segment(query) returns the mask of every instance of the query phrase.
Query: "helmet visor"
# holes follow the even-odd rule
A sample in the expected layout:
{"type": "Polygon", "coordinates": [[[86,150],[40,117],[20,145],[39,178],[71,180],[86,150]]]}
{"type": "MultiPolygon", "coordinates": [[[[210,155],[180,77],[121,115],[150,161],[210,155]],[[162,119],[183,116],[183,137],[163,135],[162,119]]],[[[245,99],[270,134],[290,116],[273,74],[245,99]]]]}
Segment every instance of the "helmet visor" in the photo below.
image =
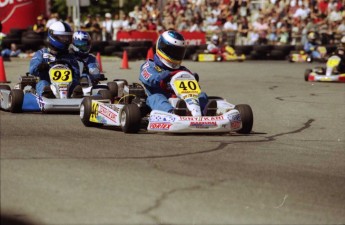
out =
{"type": "Polygon", "coordinates": [[[61,43],[66,44],[70,44],[72,41],[72,35],[58,35],[54,34],[53,37],[53,38],[61,43]]]}
{"type": "Polygon", "coordinates": [[[78,48],[80,52],[87,53],[90,51],[91,45],[90,41],[80,40],[73,40],[73,45],[78,48]]]}
{"type": "Polygon", "coordinates": [[[161,37],[158,44],[158,46],[160,51],[162,51],[165,55],[174,60],[180,61],[183,60],[186,52],[186,50],[185,46],[180,46],[172,45],[168,43],[164,40],[161,37]]]}

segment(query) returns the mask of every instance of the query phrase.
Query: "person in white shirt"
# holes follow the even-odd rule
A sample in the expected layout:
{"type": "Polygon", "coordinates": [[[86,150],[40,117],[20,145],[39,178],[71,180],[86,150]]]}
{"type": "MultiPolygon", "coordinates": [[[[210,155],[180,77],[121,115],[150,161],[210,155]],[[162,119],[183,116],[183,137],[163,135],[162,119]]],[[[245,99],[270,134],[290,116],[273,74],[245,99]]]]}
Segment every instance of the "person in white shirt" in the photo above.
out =
{"type": "Polygon", "coordinates": [[[120,19],[119,14],[115,14],[114,17],[113,24],[112,22],[113,34],[113,40],[116,40],[117,39],[117,35],[118,31],[120,31],[122,29],[123,21],[124,20],[120,19]]]}
{"type": "Polygon", "coordinates": [[[230,46],[234,46],[236,42],[236,37],[238,29],[237,23],[232,16],[228,16],[226,21],[223,26],[223,30],[227,35],[227,41],[230,46]]]}
{"type": "Polygon", "coordinates": [[[106,13],[105,15],[105,19],[102,23],[103,39],[103,41],[107,41],[112,40],[112,34],[113,36],[112,27],[112,22],[111,17],[112,17],[110,13],[106,13]]]}

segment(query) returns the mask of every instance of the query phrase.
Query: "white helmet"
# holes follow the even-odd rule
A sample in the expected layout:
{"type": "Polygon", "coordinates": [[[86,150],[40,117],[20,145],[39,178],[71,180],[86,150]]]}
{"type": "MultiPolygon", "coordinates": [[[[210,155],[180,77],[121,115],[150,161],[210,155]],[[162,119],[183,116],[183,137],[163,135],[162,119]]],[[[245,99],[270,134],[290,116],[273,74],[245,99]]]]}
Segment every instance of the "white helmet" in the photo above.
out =
{"type": "Polygon", "coordinates": [[[220,44],[219,43],[219,39],[218,35],[213,35],[211,38],[211,42],[216,45],[220,44]]]}

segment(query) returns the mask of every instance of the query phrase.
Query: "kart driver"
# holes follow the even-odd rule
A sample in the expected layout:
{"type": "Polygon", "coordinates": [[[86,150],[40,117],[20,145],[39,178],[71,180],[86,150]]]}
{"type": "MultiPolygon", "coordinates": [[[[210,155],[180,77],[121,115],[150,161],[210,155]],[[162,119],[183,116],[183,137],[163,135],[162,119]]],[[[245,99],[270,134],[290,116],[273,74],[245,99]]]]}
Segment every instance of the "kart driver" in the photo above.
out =
{"type": "Polygon", "coordinates": [[[56,98],[52,91],[50,87],[50,80],[48,72],[50,68],[49,62],[50,63],[60,60],[66,61],[72,66],[73,80],[71,85],[70,90],[73,90],[73,93],[69,92],[68,96],[71,96],[75,98],[79,98],[83,97],[82,87],[79,85],[79,81],[80,73],[78,63],[74,55],[69,53],[68,50],[72,40],[72,30],[70,26],[65,22],[57,21],[52,24],[48,29],[47,41],[48,43],[48,48],[44,48],[36,52],[30,62],[29,73],[36,76],[40,78],[40,80],[36,86],[37,95],[49,98],[56,98]]]}
{"type": "Polygon", "coordinates": [[[214,54],[216,54],[221,53],[221,49],[219,45],[220,43],[220,41],[218,35],[214,35],[211,37],[211,41],[207,46],[207,52],[214,54]]]}
{"type": "Polygon", "coordinates": [[[308,41],[304,43],[304,51],[309,54],[311,54],[312,59],[321,59],[321,54],[317,49],[318,46],[317,42],[316,33],[314,32],[310,32],[307,37],[308,41]]]}
{"type": "Polygon", "coordinates": [[[345,73],[345,36],[343,36],[340,41],[340,45],[339,46],[336,50],[335,55],[339,56],[341,60],[338,65],[337,70],[340,73],[345,73]]]}
{"type": "Polygon", "coordinates": [[[231,47],[227,45],[223,47],[221,46],[220,45],[220,40],[219,36],[215,34],[211,38],[211,42],[208,43],[206,51],[208,53],[214,54],[218,54],[222,56],[225,60],[229,59],[230,57],[235,55],[236,54],[235,50],[231,47]]]}
{"type": "MultiPolygon", "coordinates": [[[[182,116],[186,116],[187,108],[185,101],[181,99],[177,102],[175,110],[168,100],[172,95],[171,93],[162,87],[161,82],[167,84],[171,76],[182,70],[191,72],[187,68],[181,65],[183,59],[186,51],[186,46],[184,38],[181,34],[173,30],[169,30],[162,33],[159,37],[156,44],[156,52],[153,60],[148,60],[141,66],[140,71],[139,79],[143,84],[146,90],[147,95],[148,95],[146,104],[153,110],[159,110],[176,114],[182,116]]],[[[216,114],[217,102],[214,100],[208,101],[208,96],[203,91],[199,96],[199,102],[204,116],[213,116],[216,114]]]]}
{"type": "Polygon", "coordinates": [[[81,82],[82,86],[84,84],[88,85],[89,84],[88,79],[89,78],[91,82],[95,82],[96,80],[101,78],[100,70],[99,65],[97,61],[95,56],[93,54],[89,53],[91,48],[91,38],[89,34],[87,32],[83,31],[77,31],[73,33],[72,43],[70,47],[71,52],[75,55],[78,61],[81,65],[80,69],[82,72],[81,78],[81,82]]]}

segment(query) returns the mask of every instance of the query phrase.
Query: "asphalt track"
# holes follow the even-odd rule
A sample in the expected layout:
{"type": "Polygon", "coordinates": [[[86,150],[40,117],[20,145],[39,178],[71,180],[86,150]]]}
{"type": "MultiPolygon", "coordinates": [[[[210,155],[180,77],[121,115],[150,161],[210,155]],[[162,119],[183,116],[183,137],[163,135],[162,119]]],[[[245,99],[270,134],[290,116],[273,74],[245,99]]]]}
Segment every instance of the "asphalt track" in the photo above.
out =
{"type": "MultiPolygon", "coordinates": [[[[241,63],[200,63],[188,61],[185,65],[200,75],[201,88],[210,95],[220,95],[235,104],[250,104],[254,113],[254,125],[252,135],[177,135],[145,133],[127,134],[111,129],[85,128],[77,115],[37,114],[13,114],[1,111],[1,213],[8,218],[24,221],[28,224],[62,224],[66,225],[109,224],[345,224],[345,84],[305,82],[303,76],[305,69],[319,64],[292,64],[285,61],[248,61],[241,63]]],[[[129,62],[130,69],[120,70],[121,60],[113,58],[102,58],[102,65],[109,79],[124,78],[131,82],[137,82],[139,66],[142,62],[129,62]]],[[[28,59],[18,59],[5,63],[6,75],[12,86],[28,69],[28,59]]]]}

